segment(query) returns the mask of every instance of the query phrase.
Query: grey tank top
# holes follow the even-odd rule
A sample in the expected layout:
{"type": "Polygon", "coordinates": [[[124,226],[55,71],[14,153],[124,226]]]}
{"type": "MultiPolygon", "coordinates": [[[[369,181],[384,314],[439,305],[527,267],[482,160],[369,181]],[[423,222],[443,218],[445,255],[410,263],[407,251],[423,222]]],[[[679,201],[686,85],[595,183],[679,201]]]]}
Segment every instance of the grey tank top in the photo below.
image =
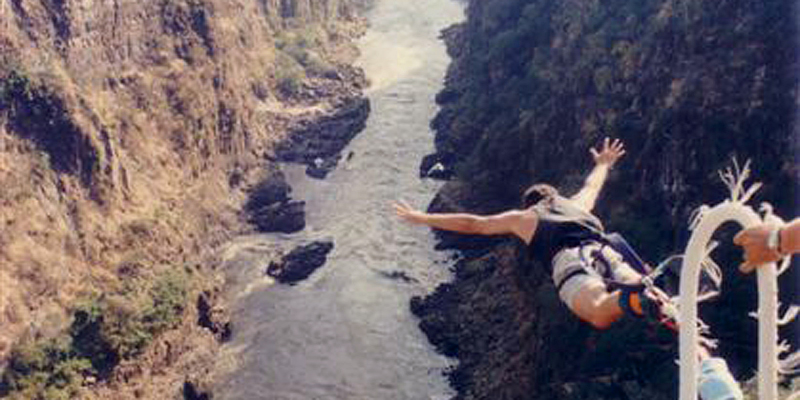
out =
{"type": "Polygon", "coordinates": [[[575,205],[571,200],[558,196],[551,202],[543,202],[533,207],[538,216],[538,222],[536,230],[531,242],[528,246],[529,257],[542,261],[550,273],[552,270],[552,259],[560,251],[566,248],[575,247],[589,241],[602,240],[604,228],[601,222],[597,217],[575,205]]]}

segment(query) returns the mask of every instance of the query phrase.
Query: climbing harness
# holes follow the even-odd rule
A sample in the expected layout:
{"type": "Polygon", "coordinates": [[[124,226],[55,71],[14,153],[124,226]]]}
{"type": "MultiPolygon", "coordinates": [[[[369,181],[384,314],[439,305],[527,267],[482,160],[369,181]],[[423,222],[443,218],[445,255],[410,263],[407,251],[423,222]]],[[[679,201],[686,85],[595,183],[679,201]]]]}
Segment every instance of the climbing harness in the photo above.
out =
{"type": "Polygon", "coordinates": [[[580,244],[580,254],[582,265],[574,265],[567,268],[558,282],[556,282],[556,287],[559,291],[568,280],[578,275],[590,273],[585,267],[590,266],[609,283],[613,285],[618,282],[613,278],[614,264],[623,261],[640,274],[644,276],[650,276],[654,271],[638,255],[620,233],[606,233],[596,232],[599,238],[586,241],[580,244]],[[621,256],[622,260],[614,259],[612,260],[607,251],[608,247],[621,256]],[[592,251],[587,255],[585,249],[592,245],[592,251]]]}
{"type": "MultiPolygon", "coordinates": [[[[599,240],[592,240],[581,244],[578,252],[581,258],[581,263],[568,267],[556,284],[559,291],[569,279],[582,274],[597,274],[604,280],[609,291],[621,290],[620,306],[627,314],[644,317],[675,332],[679,330],[678,323],[679,319],[678,296],[672,295],[665,289],[667,277],[670,273],[677,274],[683,255],[672,255],[653,268],[645,262],[619,233],[602,234],[599,240]],[[616,273],[623,262],[643,277],[637,282],[627,282],[619,278],[616,273]],[[638,296],[642,314],[634,311],[631,307],[632,296],[638,296]]],[[[698,303],[707,300],[719,294],[721,279],[720,267],[707,255],[702,262],[702,280],[704,284],[698,299],[698,303]]],[[[698,329],[703,334],[700,338],[701,344],[710,349],[715,348],[715,342],[706,337],[709,332],[708,326],[698,319],[698,329]]]]}

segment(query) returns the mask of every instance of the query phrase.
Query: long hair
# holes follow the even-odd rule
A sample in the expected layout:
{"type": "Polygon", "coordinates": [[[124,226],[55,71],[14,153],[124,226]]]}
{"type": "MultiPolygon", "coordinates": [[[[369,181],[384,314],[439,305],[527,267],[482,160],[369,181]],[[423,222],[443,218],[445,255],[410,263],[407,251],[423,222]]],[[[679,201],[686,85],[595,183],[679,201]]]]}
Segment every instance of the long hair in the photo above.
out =
{"type": "Polygon", "coordinates": [[[525,191],[522,197],[522,208],[528,208],[541,202],[541,201],[552,202],[558,194],[557,189],[549,184],[540,183],[538,184],[534,184],[525,191]]]}

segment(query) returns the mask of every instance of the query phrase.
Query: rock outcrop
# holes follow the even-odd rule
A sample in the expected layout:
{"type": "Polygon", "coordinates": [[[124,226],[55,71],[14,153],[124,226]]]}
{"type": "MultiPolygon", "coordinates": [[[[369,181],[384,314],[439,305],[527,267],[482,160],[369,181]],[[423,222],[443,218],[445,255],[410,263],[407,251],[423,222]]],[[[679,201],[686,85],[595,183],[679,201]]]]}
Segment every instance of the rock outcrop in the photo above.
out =
{"type": "Polygon", "coordinates": [[[452,169],[452,165],[455,161],[455,157],[451,154],[435,153],[424,157],[420,165],[420,178],[429,178],[443,180],[447,180],[453,177],[455,173],[452,169]]]}
{"type": "Polygon", "coordinates": [[[347,99],[335,113],[310,121],[303,121],[292,129],[286,140],[278,144],[275,152],[278,161],[301,163],[307,165],[307,174],[312,177],[322,179],[337,165],[341,157],[341,151],[347,146],[354,136],[363,130],[370,110],[369,100],[363,96],[357,98],[347,99]]]}
{"type": "Polygon", "coordinates": [[[226,342],[231,338],[232,332],[232,325],[230,313],[221,303],[218,292],[213,292],[208,290],[201,293],[197,296],[196,308],[197,314],[197,325],[207,329],[221,342],[226,342]]]}
{"type": "Polygon", "coordinates": [[[281,283],[294,284],[307,278],[315,271],[319,268],[323,266],[327,259],[327,254],[333,249],[334,245],[332,241],[317,241],[306,245],[302,245],[297,247],[281,258],[281,260],[271,262],[265,272],[270,276],[274,278],[281,283]]]}
{"type": "MultiPolygon", "coordinates": [[[[495,212],[518,206],[519,196],[530,183],[549,182],[568,194],[576,192],[592,162],[588,150],[607,136],[622,138],[628,153],[611,174],[596,211],[610,229],[621,231],[648,260],[657,260],[672,252],[680,252],[688,239],[688,218],[697,206],[719,202],[728,194],[716,172],[731,165],[731,158],[753,159],[754,175],[765,184],[757,199],[772,202],[781,216],[794,216],[797,209],[799,126],[792,124],[798,102],[798,29],[793,18],[798,4],[791,2],[766,3],[651,0],[640,2],[612,1],[470,0],[467,21],[444,31],[453,60],[444,89],[437,99],[443,107],[434,120],[437,155],[424,160],[426,172],[436,159],[450,158],[455,176],[445,184],[429,209],[436,211],[495,212]]],[[[675,398],[677,371],[673,345],[644,327],[625,323],[600,334],[583,325],[560,305],[551,284],[538,265],[526,269],[520,245],[442,233],[442,247],[464,248],[467,259],[458,265],[455,282],[443,286],[431,296],[413,301],[412,309],[421,316],[421,327],[442,351],[461,360],[451,375],[461,399],[564,399],[675,398]]],[[[701,307],[701,314],[721,341],[720,351],[739,378],[748,378],[754,369],[756,327],[745,315],[756,306],[753,281],[736,273],[739,256],[730,246],[731,231],[721,234],[721,249],[714,254],[726,277],[721,298],[711,307],[701,307]]],[[[786,274],[783,286],[786,299],[796,298],[797,275],[786,274]]]]}
{"type": "Polygon", "coordinates": [[[277,166],[267,169],[266,176],[250,190],[249,198],[245,204],[245,210],[248,214],[249,221],[256,226],[257,230],[261,232],[277,232],[290,233],[302,230],[305,226],[305,202],[292,200],[290,196],[291,188],[285,179],[284,175],[277,166]]]}
{"type": "Polygon", "coordinates": [[[267,205],[253,210],[250,218],[250,222],[255,225],[258,231],[263,232],[273,232],[292,233],[304,229],[305,225],[305,202],[301,201],[289,201],[267,205]]]}

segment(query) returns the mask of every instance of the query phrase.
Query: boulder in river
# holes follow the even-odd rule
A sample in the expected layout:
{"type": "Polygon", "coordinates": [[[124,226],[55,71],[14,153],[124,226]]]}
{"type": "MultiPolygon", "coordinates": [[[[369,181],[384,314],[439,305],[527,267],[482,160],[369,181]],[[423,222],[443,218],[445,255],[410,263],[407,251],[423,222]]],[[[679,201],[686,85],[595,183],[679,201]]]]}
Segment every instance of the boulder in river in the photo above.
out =
{"type": "Polygon", "coordinates": [[[429,178],[441,180],[450,180],[455,174],[455,172],[451,166],[455,160],[455,157],[447,153],[433,153],[424,157],[420,165],[420,178],[429,178]]]}
{"type": "Polygon", "coordinates": [[[305,205],[305,201],[286,201],[267,205],[251,211],[250,222],[254,224],[260,232],[273,232],[292,233],[304,229],[305,225],[305,213],[304,209],[305,205]]]}
{"type": "Polygon", "coordinates": [[[286,181],[285,175],[278,167],[273,165],[265,169],[265,177],[250,189],[249,196],[245,207],[249,209],[255,208],[279,202],[285,202],[290,199],[291,187],[286,181]]]}
{"type": "Polygon", "coordinates": [[[277,262],[273,261],[267,268],[266,273],[274,278],[281,283],[293,284],[305,279],[326,262],[327,254],[333,249],[334,245],[332,241],[316,241],[309,244],[299,246],[294,249],[277,262]]]}
{"type": "Polygon", "coordinates": [[[290,196],[291,188],[286,181],[283,173],[276,167],[267,170],[266,177],[257,184],[250,190],[249,197],[245,206],[249,222],[255,225],[259,232],[272,232],[293,233],[305,228],[305,202],[292,200],[290,196]]]}

